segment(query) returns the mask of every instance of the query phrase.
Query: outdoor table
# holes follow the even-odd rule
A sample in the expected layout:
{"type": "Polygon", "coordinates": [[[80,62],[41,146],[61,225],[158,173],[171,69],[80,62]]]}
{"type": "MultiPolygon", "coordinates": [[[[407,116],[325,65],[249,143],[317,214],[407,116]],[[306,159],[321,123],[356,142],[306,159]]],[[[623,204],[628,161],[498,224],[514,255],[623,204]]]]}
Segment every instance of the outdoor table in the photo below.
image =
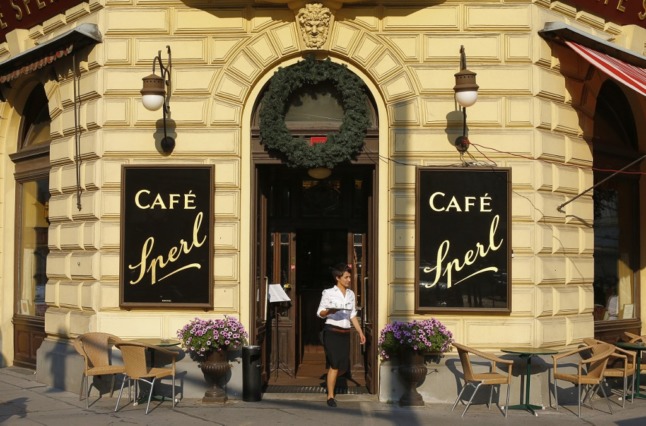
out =
{"type": "MultiPolygon", "coordinates": [[[[180,346],[180,341],[176,339],[149,338],[142,338],[140,339],[135,339],[132,341],[144,344],[161,347],[163,348],[166,347],[180,346]]],[[[155,351],[150,351],[151,359],[151,366],[155,367],[155,351]]]]}
{"type": "Polygon", "coordinates": [[[553,355],[559,352],[555,350],[542,348],[503,348],[502,352],[519,356],[520,359],[526,359],[525,388],[525,393],[524,400],[518,405],[509,406],[508,409],[518,409],[525,410],[537,416],[536,409],[544,409],[544,406],[530,404],[530,382],[532,357],[540,355],[553,355]]]}
{"type": "Polygon", "coordinates": [[[639,398],[646,399],[646,394],[641,393],[640,388],[641,364],[641,351],[646,350],[646,344],[643,342],[636,342],[632,343],[628,342],[616,342],[615,346],[628,350],[636,351],[636,389],[633,390],[633,398],[639,398]]]}

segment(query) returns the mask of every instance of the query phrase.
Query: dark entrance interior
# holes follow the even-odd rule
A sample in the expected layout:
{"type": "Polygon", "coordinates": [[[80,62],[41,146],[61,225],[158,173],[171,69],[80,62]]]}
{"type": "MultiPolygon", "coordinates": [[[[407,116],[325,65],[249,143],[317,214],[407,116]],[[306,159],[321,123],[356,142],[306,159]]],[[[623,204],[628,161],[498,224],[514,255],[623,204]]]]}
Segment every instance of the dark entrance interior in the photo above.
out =
{"type": "MultiPolygon", "coordinates": [[[[264,329],[265,375],[269,393],[278,387],[298,387],[323,391],[326,370],[325,355],[318,335],[324,323],[316,314],[322,291],[335,284],[328,268],[338,263],[346,263],[353,268],[352,288],[356,295],[360,318],[366,334],[371,334],[366,328],[373,322],[367,316],[371,261],[368,248],[371,232],[374,166],[351,166],[335,168],[331,176],[321,179],[311,178],[305,170],[295,170],[282,166],[257,166],[258,199],[257,248],[259,274],[257,294],[262,294],[262,287],[272,284],[280,284],[292,301],[267,305],[267,321],[259,329],[258,338],[264,329]]],[[[358,393],[364,391],[371,380],[365,377],[370,358],[354,332],[351,353],[352,371],[337,381],[339,392],[358,393]]]]}

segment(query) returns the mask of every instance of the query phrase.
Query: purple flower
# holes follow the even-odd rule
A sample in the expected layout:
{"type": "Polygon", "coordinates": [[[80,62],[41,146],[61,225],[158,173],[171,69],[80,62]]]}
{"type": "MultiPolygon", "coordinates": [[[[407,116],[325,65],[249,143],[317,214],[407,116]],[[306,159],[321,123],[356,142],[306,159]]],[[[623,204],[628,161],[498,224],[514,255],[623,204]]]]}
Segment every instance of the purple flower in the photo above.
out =
{"type": "Polygon", "coordinates": [[[381,330],[378,343],[379,347],[380,356],[382,360],[387,360],[404,349],[409,348],[416,351],[427,352],[444,352],[450,349],[450,345],[453,340],[452,334],[441,322],[434,318],[431,319],[417,320],[406,322],[395,321],[388,324],[381,330]]]}
{"type": "Polygon", "coordinates": [[[185,325],[177,331],[177,336],[180,340],[182,345],[189,354],[193,360],[200,361],[205,360],[211,352],[229,349],[235,349],[247,343],[248,335],[243,326],[236,318],[225,316],[225,319],[202,319],[196,318],[185,325]]]}

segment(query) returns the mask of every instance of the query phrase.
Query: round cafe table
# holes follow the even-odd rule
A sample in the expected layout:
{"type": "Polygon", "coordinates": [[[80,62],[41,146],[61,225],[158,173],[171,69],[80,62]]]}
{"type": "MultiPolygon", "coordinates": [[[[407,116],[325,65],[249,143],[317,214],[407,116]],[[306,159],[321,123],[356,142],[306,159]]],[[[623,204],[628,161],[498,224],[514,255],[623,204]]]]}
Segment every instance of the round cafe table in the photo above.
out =
{"type": "Polygon", "coordinates": [[[178,346],[180,345],[180,341],[176,339],[150,338],[141,338],[133,340],[136,342],[162,347],[167,347],[178,346]]]}
{"type": "Polygon", "coordinates": [[[540,355],[554,355],[558,353],[556,350],[543,348],[503,348],[501,351],[509,354],[516,355],[522,360],[524,359],[526,363],[525,384],[525,395],[520,404],[509,406],[508,409],[518,409],[525,410],[537,416],[536,410],[540,410],[544,409],[544,406],[530,404],[530,384],[532,357],[540,355]]]}
{"type": "Polygon", "coordinates": [[[646,349],[646,344],[643,342],[636,342],[632,343],[628,342],[620,342],[615,342],[615,346],[628,350],[636,351],[636,373],[635,388],[637,388],[633,390],[633,398],[637,398],[646,399],[646,394],[641,393],[640,385],[641,367],[641,352],[646,349]]]}
{"type": "MultiPolygon", "coordinates": [[[[141,338],[133,340],[135,342],[144,344],[149,345],[161,347],[168,347],[179,346],[181,342],[179,340],[175,339],[151,338],[141,338]]],[[[150,358],[151,366],[155,367],[155,351],[150,351],[150,358]]]]}

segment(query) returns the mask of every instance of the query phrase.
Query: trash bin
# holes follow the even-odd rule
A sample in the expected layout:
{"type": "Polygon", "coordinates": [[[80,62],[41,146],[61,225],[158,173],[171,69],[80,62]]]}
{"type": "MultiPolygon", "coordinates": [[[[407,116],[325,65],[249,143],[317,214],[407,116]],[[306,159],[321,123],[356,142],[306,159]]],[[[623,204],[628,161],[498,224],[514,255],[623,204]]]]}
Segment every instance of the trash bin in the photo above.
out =
{"type": "Polygon", "coordinates": [[[243,386],[243,391],[242,400],[252,402],[261,400],[261,347],[256,345],[251,345],[249,346],[243,346],[242,350],[243,386]]]}

